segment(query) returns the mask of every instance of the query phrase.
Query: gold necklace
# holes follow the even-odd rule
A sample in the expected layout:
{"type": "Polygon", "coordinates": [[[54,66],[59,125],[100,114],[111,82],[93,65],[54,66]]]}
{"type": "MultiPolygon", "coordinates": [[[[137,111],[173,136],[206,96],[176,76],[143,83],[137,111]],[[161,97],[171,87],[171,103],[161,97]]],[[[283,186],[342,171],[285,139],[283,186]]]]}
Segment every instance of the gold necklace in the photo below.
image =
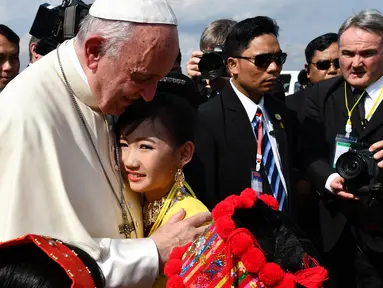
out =
{"type": "Polygon", "coordinates": [[[145,203],[144,207],[143,208],[143,221],[145,229],[152,226],[156,221],[159,215],[161,210],[165,203],[168,195],[165,196],[161,198],[161,199],[150,202],[145,203]]]}

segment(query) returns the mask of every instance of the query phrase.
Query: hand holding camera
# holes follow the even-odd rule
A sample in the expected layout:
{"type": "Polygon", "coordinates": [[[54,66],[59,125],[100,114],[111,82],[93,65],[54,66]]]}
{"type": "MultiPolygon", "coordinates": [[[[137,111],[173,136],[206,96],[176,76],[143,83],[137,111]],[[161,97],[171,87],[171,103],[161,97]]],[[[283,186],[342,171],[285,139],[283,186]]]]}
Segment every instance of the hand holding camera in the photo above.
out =
{"type": "Polygon", "coordinates": [[[203,55],[203,52],[201,51],[193,51],[191,57],[187,62],[186,65],[187,75],[191,78],[196,77],[200,77],[201,75],[200,71],[199,73],[198,65],[200,61],[200,59],[203,55]]]}
{"type": "Polygon", "coordinates": [[[383,174],[381,169],[383,166],[383,151],[381,150],[383,147],[383,141],[379,141],[369,147],[361,143],[356,143],[352,144],[349,151],[340,156],[336,163],[336,167],[338,174],[342,177],[336,177],[330,185],[336,195],[342,198],[358,200],[358,197],[363,195],[371,197],[375,197],[379,199],[383,199],[383,174]]]}

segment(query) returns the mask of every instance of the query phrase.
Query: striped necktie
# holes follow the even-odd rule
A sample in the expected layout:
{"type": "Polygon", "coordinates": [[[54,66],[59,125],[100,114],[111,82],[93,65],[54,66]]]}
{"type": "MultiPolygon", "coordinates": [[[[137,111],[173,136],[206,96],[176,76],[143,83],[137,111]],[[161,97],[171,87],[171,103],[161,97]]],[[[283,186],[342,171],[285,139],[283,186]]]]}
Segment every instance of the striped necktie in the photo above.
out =
{"type": "MultiPolygon", "coordinates": [[[[287,205],[287,195],[285,190],[277,168],[271,144],[269,137],[267,133],[266,123],[263,123],[262,128],[262,164],[272,191],[273,195],[277,200],[279,204],[279,210],[284,210],[287,205]]],[[[253,127],[255,135],[258,135],[258,129],[260,128],[260,124],[262,120],[262,112],[259,107],[255,116],[252,122],[253,127]]]]}

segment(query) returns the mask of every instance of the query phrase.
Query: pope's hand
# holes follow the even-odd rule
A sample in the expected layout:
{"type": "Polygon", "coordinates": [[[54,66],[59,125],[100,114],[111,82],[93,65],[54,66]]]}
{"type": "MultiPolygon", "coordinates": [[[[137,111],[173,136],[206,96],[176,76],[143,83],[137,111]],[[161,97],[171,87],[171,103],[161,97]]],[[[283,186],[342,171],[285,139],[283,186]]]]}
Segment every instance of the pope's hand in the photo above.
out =
{"type": "Polygon", "coordinates": [[[184,220],[183,219],[185,216],[185,212],[182,208],[178,213],[172,216],[166,224],[158,228],[156,232],[152,234],[151,238],[155,243],[157,247],[159,255],[160,265],[160,270],[162,271],[165,263],[168,261],[169,256],[173,249],[173,248],[181,246],[193,241],[198,238],[200,234],[204,232],[208,225],[203,225],[211,221],[211,213],[209,212],[200,213],[189,218],[184,220]]]}

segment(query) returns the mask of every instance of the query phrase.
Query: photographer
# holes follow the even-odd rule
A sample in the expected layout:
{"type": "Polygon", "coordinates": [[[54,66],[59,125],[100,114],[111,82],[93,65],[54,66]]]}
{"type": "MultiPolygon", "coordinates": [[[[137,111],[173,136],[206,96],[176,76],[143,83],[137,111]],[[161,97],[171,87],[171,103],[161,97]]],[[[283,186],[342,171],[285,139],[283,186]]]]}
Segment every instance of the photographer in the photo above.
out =
{"type": "Polygon", "coordinates": [[[378,152],[383,148],[383,104],[381,103],[383,96],[383,15],[377,10],[366,10],[347,19],[340,28],[338,35],[340,68],[343,76],[322,81],[305,90],[307,98],[302,111],[302,158],[308,176],[321,196],[320,213],[323,247],[330,272],[330,277],[335,278],[334,287],[383,287],[383,266],[381,260],[383,253],[383,200],[381,172],[383,151],[378,152]]]}
{"type": "MultiPolygon", "coordinates": [[[[200,51],[193,51],[191,57],[186,63],[187,75],[194,81],[197,86],[201,96],[201,103],[204,102],[210,98],[213,97],[222,90],[224,86],[228,81],[229,77],[218,77],[212,80],[206,79],[201,78],[202,76],[199,70],[199,62],[201,61],[201,57],[207,52],[212,51],[218,46],[218,48],[224,44],[225,40],[231,29],[237,22],[229,19],[220,19],[210,23],[204,30],[201,36],[200,41],[200,51]]],[[[226,70],[226,74],[231,72],[227,71],[226,70]]]]}

